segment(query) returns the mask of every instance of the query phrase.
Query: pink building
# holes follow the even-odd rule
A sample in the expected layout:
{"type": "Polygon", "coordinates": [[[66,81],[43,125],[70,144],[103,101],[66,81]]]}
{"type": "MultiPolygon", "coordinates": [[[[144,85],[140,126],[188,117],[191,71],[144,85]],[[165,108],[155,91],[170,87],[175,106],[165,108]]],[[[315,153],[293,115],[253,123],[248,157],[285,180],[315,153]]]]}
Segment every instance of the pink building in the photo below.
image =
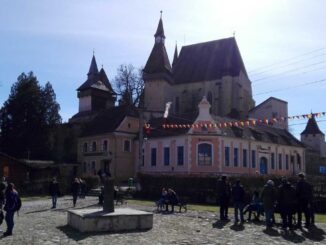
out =
{"type": "Polygon", "coordinates": [[[158,174],[164,173],[185,174],[206,174],[253,175],[262,174],[285,175],[292,175],[305,170],[305,150],[303,144],[299,141],[286,130],[265,125],[248,126],[240,127],[214,127],[215,123],[230,121],[230,118],[213,116],[209,113],[210,109],[210,105],[205,96],[199,104],[199,111],[198,116],[194,119],[188,119],[170,116],[168,119],[160,118],[155,118],[149,122],[152,129],[150,134],[143,144],[144,156],[142,163],[138,163],[140,172],[158,174]],[[170,125],[184,125],[184,127],[163,127],[164,122],[170,125]],[[188,128],[186,124],[198,124],[202,126],[188,128]]]}

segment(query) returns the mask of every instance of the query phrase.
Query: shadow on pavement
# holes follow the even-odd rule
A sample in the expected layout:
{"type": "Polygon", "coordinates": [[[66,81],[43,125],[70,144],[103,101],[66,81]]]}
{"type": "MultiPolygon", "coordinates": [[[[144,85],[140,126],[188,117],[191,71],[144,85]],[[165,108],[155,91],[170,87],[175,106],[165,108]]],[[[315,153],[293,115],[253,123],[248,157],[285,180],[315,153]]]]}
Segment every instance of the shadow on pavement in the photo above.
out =
{"type": "Polygon", "coordinates": [[[301,243],[305,241],[306,239],[302,236],[298,234],[294,231],[289,231],[287,230],[283,232],[282,231],[281,235],[283,239],[288,241],[290,242],[297,243],[301,243]]]}
{"type": "Polygon", "coordinates": [[[304,230],[302,230],[302,235],[307,239],[314,241],[323,241],[325,238],[325,234],[326,234],[324,230],[319,228],[315,226],[313,226],[308,229],[308,232],[304,230]]]}
{"type": "Polygon", "coordinates": [[[51,208],[46,208],[48,209],[44,209],[31,211],[24,213],[25,214],[30,214],[44,212],[51,210],[51,208]]]}
{"type": "Polygon", "coordinates": [[[234,225],[230,226],[230,229],[236,231],[243,231],[245,228],[243,224],[232,224],[234,225]]]}
{"type": "Polygon", "coordinates": [[[216,222],[212,224],[212,227],[215,228],[219,229],[223,229],[224,226],[228,223],[229,223],[229,220],[217,220],[216,222]]]}
{"type": "Polygon", "coordinates": [[[275,237],[280,236],[280,232],[279,234],[278,230],[271,228],[267,228],[269,229],[264,229],[263,232],[268,235],[271,236],[275,237]]]}

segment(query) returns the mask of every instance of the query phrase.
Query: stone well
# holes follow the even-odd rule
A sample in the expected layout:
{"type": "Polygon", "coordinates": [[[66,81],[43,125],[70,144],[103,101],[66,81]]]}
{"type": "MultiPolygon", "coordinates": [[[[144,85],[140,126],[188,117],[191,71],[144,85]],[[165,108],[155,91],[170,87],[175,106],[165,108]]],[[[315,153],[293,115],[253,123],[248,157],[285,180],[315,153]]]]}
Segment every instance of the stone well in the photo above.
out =
{"type": "Polygon", "coordinates": [[[101,232],[105,231],[110,232],[133,231],[138,230],[150,230],[153,226],[153,213],[131,209],[132,208],[117,208],[114,212],[108,213],[109,212],[104,212],[102,208],[86,208],[88,209],[72,210],[68,210],[68,225],[82,232],[101,232]]]}

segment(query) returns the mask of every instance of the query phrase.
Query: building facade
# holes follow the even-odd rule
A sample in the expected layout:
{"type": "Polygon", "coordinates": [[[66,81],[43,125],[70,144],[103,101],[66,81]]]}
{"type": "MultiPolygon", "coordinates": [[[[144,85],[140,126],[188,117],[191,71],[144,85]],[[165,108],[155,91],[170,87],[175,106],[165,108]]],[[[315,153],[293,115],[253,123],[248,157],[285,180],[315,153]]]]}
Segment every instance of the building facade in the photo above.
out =
{"type": "MultiPolygon", "coordinates": [[[[158,123],[156,132],[154,128],[151,135],[144,144],[144,161],[140,172],[158,174],[162,173],[189,174],[214,174],[263,175],[270,174],[283,176],[296,174],[301,171],[305,171],[305,149],[302,143],[285,130],[263,125],[250,126],[246,127],[229,127],[223,128],[203,126],[204,125],[214,125],[218,121],[227,119],[225,118],[214,118],[214,115],[210,114],[210,103],[204,98],[199,105],[199,115],[191,124],[202,126],[187,128],[166,129],[160,128],[158,123]]],[[[152,127],[157,127],[154,123],[152,127]]],[[[174,121],[171,117],[170,122],[174,121]]]]}

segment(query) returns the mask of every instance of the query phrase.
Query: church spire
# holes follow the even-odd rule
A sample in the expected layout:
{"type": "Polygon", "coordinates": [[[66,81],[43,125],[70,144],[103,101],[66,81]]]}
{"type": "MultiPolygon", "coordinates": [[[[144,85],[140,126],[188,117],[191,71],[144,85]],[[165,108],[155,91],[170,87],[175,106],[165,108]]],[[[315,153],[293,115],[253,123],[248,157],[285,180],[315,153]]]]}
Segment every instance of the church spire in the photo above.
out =
{"type": "Polygon", "coordinates": [[[148,59],[143,71],[147,74],[153,74],[164,73],[171,74],[171,67],[169,59],[166,50],[164,42],[165,40],[162,17],[162,12],[161,10],[161,15],[157,29],[157,30],[154,36],[155,37],[155,41],[154,46],[148,59]]]}
{"type": "Polygon", "coordinates": [[[94,76],[98,74],[98,69],[94,53],[93,51],[93,56],[91,62],[90,69],[89,67],[89,72],[87,73],[88,77],[89,78],[94,76]]]}
{"type": "Polygon", "coordinates": [[[324,135],[322,131],[320,131],[320,130],[315,119],[315,117],[311,112],[312,116],[308,121],[305,129],[301,134],[301,135],[316,134],[320,134],[324,135]]]}
{"type": "Polygon", "coordinates": [[[178,58],[178,55],[177,42],[175,46],[174,56],[172,64],[172,67],[174,67],[176,63],[178,58]]]}
{"type": "Polygon", "coordinates": [[[158,26],[155,34],[154,35],[156,44],[157,43],[164,43],[165,39],[163,24],[162,17],[162,11],[160,11],[161,14],[158,26]]]}

